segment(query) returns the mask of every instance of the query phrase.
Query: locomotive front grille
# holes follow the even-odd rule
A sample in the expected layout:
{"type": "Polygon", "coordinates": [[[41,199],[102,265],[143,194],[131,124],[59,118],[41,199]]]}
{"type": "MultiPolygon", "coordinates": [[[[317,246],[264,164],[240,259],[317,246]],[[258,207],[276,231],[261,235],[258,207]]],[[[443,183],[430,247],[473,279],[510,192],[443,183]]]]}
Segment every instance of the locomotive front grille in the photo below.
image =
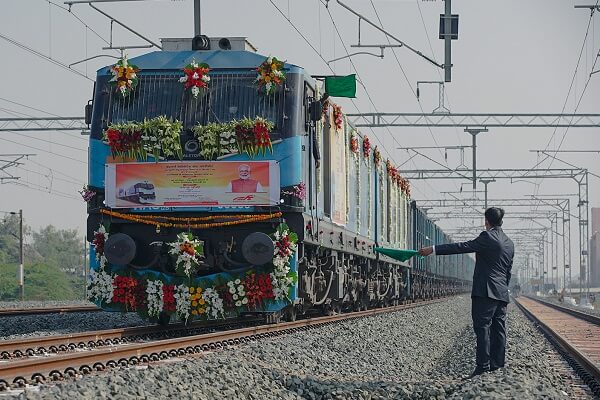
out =
{"type": "Polygon", "coordinates": [[[275,131],[279,131],[283,125],[285,91],[281,90],[271,95],[267,96],[259,92],[255,85],[256,71],[250,71],[208,74],[211,78],[208,89],[203,89],[195,99],[190,90],[186,90],[179,79],[184,74],[180,71],[169,73],[140,72],[136,89],[128,96],[124,98],[114,90],[110,90],[103,118],[107,123],[122,123],[130,121],[141,121],[163,115],[168,118],[181,120],[184,124],[184,129],[189,129],[198,124],[204,125],[211,122],[221,123],[246,117],[253,118],[259,115],[275,123],[275,131]]]}

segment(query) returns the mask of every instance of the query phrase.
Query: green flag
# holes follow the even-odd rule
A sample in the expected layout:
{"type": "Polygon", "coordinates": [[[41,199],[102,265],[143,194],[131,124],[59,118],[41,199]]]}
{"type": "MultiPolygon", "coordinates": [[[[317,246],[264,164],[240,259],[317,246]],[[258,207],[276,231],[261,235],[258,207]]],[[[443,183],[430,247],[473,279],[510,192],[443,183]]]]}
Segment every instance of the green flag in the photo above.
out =
{"type": "Polygon", "coordinates": [[[385,248],[376,247],[375,250],[376,251],[386,255],[400,261],[406,261],[414,256],[419,254],[419,252],[415,250],[401,250],[385,248]]]}
{"type": "Polygon", "coordinates": [[[326,93],[333,97],[341,97],[356,98],[356,76],[357,75],[353,74],[345,76],[330,76],[325,78],[325,89],[326,93]]]}

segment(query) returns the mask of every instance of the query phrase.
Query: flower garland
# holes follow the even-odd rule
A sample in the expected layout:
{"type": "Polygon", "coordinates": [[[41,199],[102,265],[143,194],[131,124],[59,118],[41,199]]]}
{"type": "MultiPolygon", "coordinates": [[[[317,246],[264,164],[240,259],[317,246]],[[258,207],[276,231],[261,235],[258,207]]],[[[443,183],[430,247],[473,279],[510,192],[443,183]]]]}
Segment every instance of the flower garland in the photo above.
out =
{"type": "MultiPolygon", "coordinates": [[[[122,219],[139,223],[156,226],[158,232],[161,227],[172,227],[186,229],[199,229],[220,227],[236,225],[255,222],[258,222],[281,217],[283,214],[279,212],[267,214],[248,214],[234,217],[240,217],[237,220],[202,224],[191,224],[190,222],[196,218],[184,218],[188,223],[186,224],[181,224],[157,221],[157,219],[178,220],[178,219],[166,217],[162,218],[156,216],[127,214],[100,208],[100,213],[122,219]]],[[[226,219],[230,216],[213,216],[207,217],[212,219],[221,218],[226,219]]]]}
{"type": "Polygon", "coordinates": [[[274,127],[273,123],[261,117],[256,117],[255,119],[245,118],[239,121],[235,121],[234,131],[235,130],[239,153],[245,153],[251,158],[252,158],[260,154],[265,155],[268,149],[271,153],[273,152],[272,143],[270,137],[270,133],[274,127]]]}
{"type": "Polygon", "coordinates": [[[183,156],[180,140],[180,134],[183,129],[183,123],[177,120],[171,121],[164,116],[160,116],[149,120],[145,120],[138,126],[142,133],[143,149],[142,158],[146,160],[146,155],[151,154],[157,162],[160,156],[169,157],[177,156],[181,160],[183,156]]]}
{"type": "Polygon", "coordinates": [[[136,278],[118,275],[116,275],[113,280],[114,292],[112,302],[116,304],[123,304],[126,310],[139,311],[143,311],[146,306],[146,294],[144,286],[136,278]]]}
{"type": "MultiPolygon", "coordinates": [[[[379,183],[378,187],[379,191],[379,204],[378,209],[383,211],[385,208],[385,204],[384,193],[385,189],[384,184],[384,175],[382,171],[379,171],[378,175],[379,183]]],[[[382,222],[379,227],[380,229],[379,233],[380,237],[385,238],[386,231],[385,216],[382,216],[382,222]]],[[[376,154],[377,148],[375,148],[374,154],[376,154]]]]}
{"type": "Polygon", "coordinates": [[[176,241],[168,244],[171,248],[169,254],[177,255],[176,266],[176,272],[181,275],[185,275],[189,278],[195,270],[200,265],[200,259],[203,258],[203,241],[196,240],[191,233],[179,233],[176,241]]]}
{"type": "Polygon", "coordinates": [[[97,270],[93,269],[90,270],[88,289],[87,291],[88,299],[91,301],[96,301],[100,303],[111,303],[114,295],[113,276],[106,272],[103,267],[97,270]]]}
{"type": "Polygon", "coordinates": [[[183,68],[184,76],[179,79],[179,83],[184,83],[184,89],[188,89],[191,88],[191,92],[195,100],[197,98],[200,92],[200,89],[204,89],[208,88],[208,83],[210,82],[210,78],[208,75],[210,68],[207,63],[198,64],[193,58],[192,61],[183,68]]]}
{"type": "Polygon", "coordinates": [[[282,86],[285,81],[286,77],[285,71],[283,70],[284,66],[284,62],[281,61],[274,57],[269,56],[256,70],[258,74],[255,80],[255,82],[259,90],[264,90],[265,95],[269,95],[274,93],[278,87],[282,86]]]}
{"type": "Polygon", "coordinates": [[[246,292],[245,288],[240,279],[236,279],[235,281],[228,281],[226,285],[227,285],[227,289],[232,298],[233,304],[237,307],[248,304],[248,300],[246,296],[246,292]]]}
{"type": "MultiPolygon", "coordinates": [[[[345,187],[346,191],[344,200],[346,207],[346,220],[348,220],[350,213],[350,156],[351,152],[347,145],[343,147],[344,157],[344,164],[343,168],[345,172],[345,187]]],[[[344,144],[351,141],[350,137],[353,132],[349,132],[348,126],[344,131],[344,144]]]]}
{"type": "Polygon", "coordinates": [[[200,154],[206,159],[214,159],[220,156],[239,152],[240,154],[245,153],[251,158],[259,154],[265,155],[267,151],[273,152],[270,134],[274,127],[274,124],[263,118],[257,117],[253,119],[247,118],[240,120],[235,120],[228,123],[211,123],[207,125],[197,125],[192,129],[194,134],[198,139],[201,145],[201,149],[200,154]]]}
{"type": "Polygon", "coordinates": [[[349,141],[350,149],[351,153],[356,160],[358,158],[359,150],[359,143],[358,134],[357,136],[354,130],[351,132],[350,139],[350,143],[349,141]]]}
{"type": "Polygon", "coordinates": [[[155,118],[138,123],[131,122],[123,124],[111,124],[104,133],[103,140],[109,145],[113,157],[117,156],[133,158],[139,158],[145,161],[150,154],[158,161],[161,156],[166,157],[176,156],[181,160],[183,155],[180,140],[180,134],[183,128],[183,124],[179,120],[171,121],[164,116],[160,116],[155,118]]]}
{"type": "Polygon", "coordinates": [[[176,309],[175,288],[175,285],[171,284],[163,284],[163,311],[170,313],[174,312],[176,309]]]}
{"type": "Polygon", "coordinates": [[[104,254],[104,245],[108,239],[109,235],[104,225],[100,224],[98,231],[94,231],[94,237],[92,241],[92,245],[94,246],[96,256],[96,260],[99,261],[100,269],[104,269],[107,264],[107,260],[104,254]]]}
{"type": "Polygon", "coordinates": [[[146,289],[147,297],[147,312],[150,317],[158,317],[163,308],[164,304],[163,297],[163,285],[162,281],[158,280],[148,280],[146,289]]]}
{"type": "Polygon", "coordinates": [[[96,192],[90,189],[89,186],[83,186],[82,190],[77,192],[82,196],[82,197],[85,202],[88,203],[90,202],[92,198],[96,195],[96,192]]]}
{"type": "Polygon", "coordinates": [[[380,168],[382,159],[381,156],[381,154],[377,146],[376,146],[374,150],[373,151],[373,160],[376,167],[378,169],[380,168]]]}
{"type": "MultiPolygon", "coordinates": [[[[179,285],[175,286],[174,290],[175,308],[175,312],[178,318],[183,321],[187,322],[190,316],[190,309],[192,306],[192,296],[193,287],[188,288],[184,283],[179,285]]],[[[194,310],[192,310],[192,314],[194,314],[194,310]]]]}
{"type": "Polygon", "coordinates": [[[231,123],[222,124],[218,123],[210,123],[207,125],[196,125],[193,129],[194,134],[198,139],[201,146],[200,155],[202,155],[205,160],[212,160],[223,155],[232,154],[237,152],[237,139],[233,124],[231,123]]]}
{"type": "MultiPolygon", "coordinates": [[[[372,196],[368,195],[367,198],[367,236],[370,237],[371,233],[372,221],[371,198],[372,196]]],[[[367,163],[367,193],[371,193],[371,174],[372,176],[371,167],[371,163],[367,163]]]]}
{"type": "Polygon", "coordinates": [[[145,159],[144,147],[142,141],[142,133],[136,124],[130,123],[124,124],[111,124],[104,133],[103,141],[107,142],[111,150],[112,156],[131,157],[141,156],[140,157],[145,159]]]}
{"type": "Polygon", "coordinates": [[[273,294],[275,300],[289,299],[289,290],[291,286],[297,279],[295,272],[291,271],[290,266],[291,259],[297,248],[297,234],[290,230],[286,223],[281,223],[273,235],[273,241],[275,246],[273,262],[274,270],[270,275],[271,277],[273,294]]]}
{"type": "Polygon", "coordinates": [[[206,302],[202,296],[203,292],[203,288],[199,287],[190,287],[188,292],[190,300],[190,305],[192,310],[191,314],[195,316],[200,316],[206,314],[207,308],[206,302]]]}
{"type": "Polygon", "coordinates": [[[223,300],[215,289],[210,288],[206,288],[202,294],[202,298],[207,303],[206,312],[209,319],[215,319],[224,317],[224,313],[223,300]]]}
{"type": "Polygon", "coordinates": [[[110,70],[113,76],[109,82],[116,85],[116,91],[120,93],[125,98],[134,90],[138,83],[137,73],[141,70],[135,65],[129,64],[126,56],[123,56],[110,70]]]}
{"type": "Polygon", "coordinates": [[[250,273],[243,279],[243,286],[245,290],[246,297],[244,299],[247,303],[248,309],[257,309],[262,303],[265,300],[274,298],[272,279],[270,274],[262,274],[250,273]]]}
{"type": "Polygon", "coordinates": [[[363,140],[363,144],[362,148],[363,156],[365,159],[368,159],[370,155],[371,148],[371,144],[369,139],[366,135],[363,140]]]}
{"type": "MultiPolygon", "coordinates": [[[[240,312],[239,308],[247,307],[250,311],[266,307],[268,301],[290,300],[290,290],[297,277],[296,272],[291,270],[291,260],[297,248],[297,235],[289,229],[286,223],[281,223],[271,237],[275,246],[272,273],[259,273],[252,270],[243,277],[232,279],[218,286],[199,287],[183,284],[169,283],[151,276],[143,276],[139,277],[107,274],[103,269],[91,271],[91,286],[88,293],[91,300],[103,303],[111,303],[125,311],[136,311],[146,317],[155,318],[164,313],[171,315],[175,314],[178,319],[187,322],[191,316],[212,319],[225,317],[227,311],[234,313],[240,312]]],[[[185,254],[189,255],[190,249],[194,248],[194,240],[191,234],[181,233],[177,242],[169,244],[175,249],[175,244],[178,255],[185,254]]],[[[101,224],[95,246],[102,254],[104,236],[101,224]]],[[[184,275],[190,275],[184,270],[184,275]]]]}
{"type": "Polygon", "coordinates": [[[341,106],[338,105],[334,103],[332,105],[333,111],[333,115],[335,131],[339,132],[342,130],[343,126],[343,114],[341,106]]]}
{"type": "Polygon", "coordinates": [[[306,198],[306,187],[305,183],[301,181],[298,185],[294,185],[292,191],[284,191],[280,192],[284,195],[286,195],[293,196],[301,200],[305,200],[306,198]]]}
{"type": "Polygon", "coordinates": [[[360,159],[357,152],[354,158],[356,167],[356,183],[357,189],[355,190],[356,198],[355,202],[356,216],[356,231],[360,233],[361,221],[361,193],[362,189],[361,184],[361,166],[360,159]]]}

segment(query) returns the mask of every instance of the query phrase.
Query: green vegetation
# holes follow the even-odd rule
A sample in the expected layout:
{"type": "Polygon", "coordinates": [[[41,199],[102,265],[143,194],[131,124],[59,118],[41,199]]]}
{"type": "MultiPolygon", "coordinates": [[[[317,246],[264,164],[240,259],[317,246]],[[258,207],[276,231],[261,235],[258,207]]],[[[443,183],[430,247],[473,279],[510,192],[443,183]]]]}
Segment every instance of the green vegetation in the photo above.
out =
{"type": "MultiPolygon", "coordinates": [[[[24,248],[25,290],[25,300],[75,300],[84,298],[85,283],[83,275],[84,254],[83,239],[75,230],[62,230],[50,225],[36,232],[24,225],[25,244],[24,248]]],[[[16,300],[20,298],[17,276],[19,261],[19,217],[15,215],[7,215],[0,223],[0,301],[16,300]]]]}

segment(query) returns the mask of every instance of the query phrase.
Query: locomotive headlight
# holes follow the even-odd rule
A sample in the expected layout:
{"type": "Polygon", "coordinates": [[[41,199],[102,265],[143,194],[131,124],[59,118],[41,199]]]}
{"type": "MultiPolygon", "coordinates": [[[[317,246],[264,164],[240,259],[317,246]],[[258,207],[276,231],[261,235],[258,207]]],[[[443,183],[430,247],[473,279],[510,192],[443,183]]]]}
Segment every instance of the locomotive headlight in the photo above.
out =
{"type": "Polygon", "coordinates": [[[136,252],[136,245],[133,239],[128,235],[121,233],[117,233],[109,236],[105,244],[104,251],[106,258],[111,264],[120,265],[127,265],[134,259],[136,252]]]}
{"type": "Polygon", "coordinates": [[[254,232],[245,238],[242,244],[242,255],[251,265],[262,265],[272,261],[274,254],[274,246],[273,242],[269,236],[261,232],[254,232]]]}

